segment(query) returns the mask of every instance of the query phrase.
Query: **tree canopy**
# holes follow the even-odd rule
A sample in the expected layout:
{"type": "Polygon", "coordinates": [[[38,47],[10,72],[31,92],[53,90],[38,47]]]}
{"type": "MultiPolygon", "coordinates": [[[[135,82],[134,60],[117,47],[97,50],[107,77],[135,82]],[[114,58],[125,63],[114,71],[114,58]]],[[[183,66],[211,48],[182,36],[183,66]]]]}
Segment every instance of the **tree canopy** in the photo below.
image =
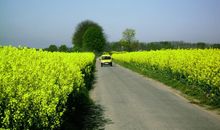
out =
{"type": "Polygon", "coordinates": [[[122,34],[122,39],[120,41],[121,46],[121,50],[132,51],[132,45],[133,47],[137,45],[133,44],[134,42],[135,44],[135,31],[136,30],[127,28],[122,34]]]}
{"type": "Polygon", "coordinates": [[[58,49],[56,45],[52,44],[48,47],[48,49],[46,50],[53,52],[58,51],[58,49]]]}
{"type": "Polygon", "coordinates": [[[88,51],[100,52],[104,50],[105,45],[106,41],[103,33],[101,29],[96,27],[92,27],[88,28],[83,37],[83,50],[88,51]]]}
{"type": "Polygon", "coordinates": [[[72,43],[74,46],[74,50],[79,51],[84,51],[82,50],[83,48],[83,38],[87,30],[92,27],[99,29],[102,33],[103,31],[103,30],[101,26],[94,22],[89,20],[85,20],[78,24],[75,30],[75,34],[74,32],[72,39],[72,43]]]}
{"type": "Polygon", "coordinates": [[[60,52],[67,52],[68,51],[68,47],[64,44],[60,46],[59,49],[60,52]]]}
{"type": "Polygon", "coordinates": [[[127,28],[123,33],[123,40],[129,43],[133,42],[135,39],[135,34],[136,34],[134,29],[131,29],[127,28]]]}

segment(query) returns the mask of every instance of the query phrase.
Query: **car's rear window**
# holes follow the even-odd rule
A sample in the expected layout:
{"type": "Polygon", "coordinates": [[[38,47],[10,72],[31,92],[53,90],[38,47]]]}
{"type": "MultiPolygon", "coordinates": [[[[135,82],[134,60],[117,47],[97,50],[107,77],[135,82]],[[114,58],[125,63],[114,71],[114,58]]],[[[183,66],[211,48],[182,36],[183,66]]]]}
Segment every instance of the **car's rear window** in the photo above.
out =
{"type": "Polygon", "coordinates": [[[107,60],[112,58],[109,56],[102,56],[102,60],[107,60]]]}

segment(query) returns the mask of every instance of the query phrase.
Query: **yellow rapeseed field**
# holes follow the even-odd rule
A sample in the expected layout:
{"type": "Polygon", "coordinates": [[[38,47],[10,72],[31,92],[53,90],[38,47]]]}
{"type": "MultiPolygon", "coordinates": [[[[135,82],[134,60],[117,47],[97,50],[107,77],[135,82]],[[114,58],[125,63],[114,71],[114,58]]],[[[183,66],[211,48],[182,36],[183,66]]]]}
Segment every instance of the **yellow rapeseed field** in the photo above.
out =
{"type": "Polygon", "coordinates": [[[60,120],[62,116],[65,111],[65,106],[68,97],[73,91],[78,92],[85,87],[85,82],[84,75],[89,75],[91,72],[91,67],[94,63],[95,54],[91,53],[74,53],[48,52],[40,50],[24,48],[19,48],[8,46],[0,47],[0,123],[4,128],[17,129],[24,127],[24,129],[30,129],[31,127],[52,129],[60,125],[60,120]]]}

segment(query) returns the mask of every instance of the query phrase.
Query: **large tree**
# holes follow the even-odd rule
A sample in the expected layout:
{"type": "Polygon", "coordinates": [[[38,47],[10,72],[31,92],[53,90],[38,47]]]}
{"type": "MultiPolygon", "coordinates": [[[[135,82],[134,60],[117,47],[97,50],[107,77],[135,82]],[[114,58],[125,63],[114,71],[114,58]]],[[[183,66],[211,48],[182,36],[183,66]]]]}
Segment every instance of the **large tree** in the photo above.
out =
{"type": "Polygon", "coordinates": [[[102,29],[95,27],[92,27],[88,28],[83,37],[83,50],[86,51],[101,52],[103,51],[106,43],[105,37],[103,32],[102,29]]]}
{"type": "Polygon", "coordinates": [[[89,20],[84,20],[86,21],[83,21],[77,25],[76,30],[75,28],[75,33],[73,35],[72,39],[72,43],[74,46],[74,50],[78,51],[82,50],[83,44],[83,37],[85,33],[88,29],[88,28],[93,27],[97,28],[102,31],[103,31],[102,27],[98,25],[98,24],[94,22],[89,20]]]}

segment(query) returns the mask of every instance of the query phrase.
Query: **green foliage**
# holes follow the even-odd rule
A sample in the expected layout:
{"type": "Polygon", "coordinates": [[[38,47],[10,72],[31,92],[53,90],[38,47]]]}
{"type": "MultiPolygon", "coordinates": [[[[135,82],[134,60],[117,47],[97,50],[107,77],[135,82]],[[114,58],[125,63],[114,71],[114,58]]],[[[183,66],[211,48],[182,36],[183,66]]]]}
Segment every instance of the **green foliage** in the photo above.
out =
{"type": "Polygon", "coordinates": [[[49,46],[46,50],[51,52],[55,52],[58,51],[58,47],[55,45],[53,44],[49,46]]]}
{"type": "Polygon", "coordinates": [[[136,34],[134,29],[126,29],[123,33],[123,40],[129,43],[130,43],[135,40],[135,34],[136,34]]]}
{"type": "Polygon", "coordinates": [[[88,28],[83,37],[83,50],[86,51],[101,52],[104,50],[105,44],[106,43],[104,35],[101,29],[99,28],[93,27],[89,27],[91,28],[88,28]]]}
{"type": "Polygon", "coordinates": [[[202,49],[209,48],[220,48],[220,44],[210,44],[201,42],[197,43],[186,43],[182,41],[167,41],[153,42],[147,43],[136,41],[135,40],[129,45],[126,41],[122,39],[121,41],[117,42],[115,42],[109,43],[109,45],[107,49],[113,51],[136,51],[149,50],[153,50],[170,49],[181,49],[198,48],[202,49]]]}
{"type": "Polygon", "coordinates": [[[195,45],[197,45],[197,48],[203,49],[206,48],[206,44],[203,42],[199,42],[195,45]]]}
{"type": "Polygon", "coordinates": [[[120,41],[121,50],[124,51],[132,51],[132,45],[130,45],[134,42],[135,36],[135,30],[133,29],[126,29],[122,34],[123,36],[121,40],[120,41]]]}
{"type": "Polygon", "coordinates": [[[163,41],[159,42],[152,42],[147,44],[146,46],[147,50],[154,50],[169,49],[173,49],[174,47],[171,43],[171,42],[166,41],[163,41]]]}
{"type": "Polygon", "coordinates": [[[60,52],[68,52],[68,47],[64,44],[60,46],[59,49],[60,52]]]}
{"type": "Polygon", "coordinates": [[[102,31],[103,31],[102,27],[96,23],[92,21],[88,20],[84,20],[86,21],[83,21],[77,25],[75,32],[73,35],[72,39],[72,43],[74,46],[74,50],[77,51],[82,51],[83,45],[83,38],[87,30],[91,27],[97,28],[102,31]]]}
{"type": "Polygon", "coordinates": [[[220,49],[220,44],[213,44],[212,46],[213,48],[217,48],[220,49]]]}
{"type": "Polygon", "coordinates": [[[109,43],[109,48],[111,48],[107,50],[116,51],[121,51],[121,46],[119,42],[111,42],[113,43],[109,43]]]}
{"type": "MultiPolygon", "coordinates": [[[[67,100],[70,94],[76,94],[81,92],[81,91],[86,89],[84,75],[88,77],[91,75],[94,62],[94,54],[90,53],[65,53],[55,52],[53,53],[40,50],[23,48],[19,48],[4,46],[6,47],[0,48],[0,118],[0,127],[4,128],[13,129],[54,129],[59,127],[62,121],[61,118],[66,109],[67,100]]],[[[72,96],[74,99],[74,95],[72,96]]]]}

